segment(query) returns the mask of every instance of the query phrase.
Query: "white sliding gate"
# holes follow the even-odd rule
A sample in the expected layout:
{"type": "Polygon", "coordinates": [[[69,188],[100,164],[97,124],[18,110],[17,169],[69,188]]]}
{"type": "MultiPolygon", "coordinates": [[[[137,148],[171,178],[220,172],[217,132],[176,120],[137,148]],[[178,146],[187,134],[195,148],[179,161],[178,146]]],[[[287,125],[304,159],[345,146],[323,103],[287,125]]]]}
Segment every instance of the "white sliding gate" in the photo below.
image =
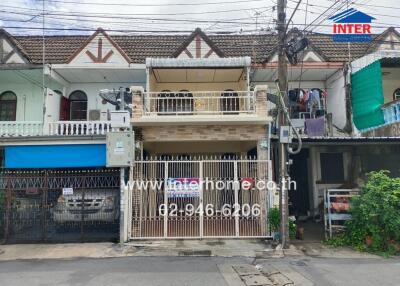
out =
{"type": "Polygon", "coordinates": [[[132,225],[128,226],[130,239],[171,238],[208,238],[224,237],[228,238],[251,237],[266,237],[270,235],[267,226],[267,211],[270,204],[271,193],[266,188],[267,183],[271,178],[271,168],[270,161],[264,160],[198,160],[158,161],[136,161],[132,170],[129,188],[129,221],[132,225]]]}

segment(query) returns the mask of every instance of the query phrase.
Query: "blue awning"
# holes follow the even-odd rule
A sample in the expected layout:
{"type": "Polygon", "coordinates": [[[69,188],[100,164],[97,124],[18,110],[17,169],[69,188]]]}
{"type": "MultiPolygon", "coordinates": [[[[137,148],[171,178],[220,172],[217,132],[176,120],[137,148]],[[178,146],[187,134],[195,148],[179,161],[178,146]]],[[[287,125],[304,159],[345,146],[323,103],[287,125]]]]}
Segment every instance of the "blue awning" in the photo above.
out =
{"type": "Polygon", "coordinates": [[[106,144],[78,144],[74,145],[40,145],[18,146],[5,146],[5,168],[15,169],[18,168],[25,168],[29,169],[36,168],[65,168],[88,167],[102,167],[106,166],[106,144]]]}

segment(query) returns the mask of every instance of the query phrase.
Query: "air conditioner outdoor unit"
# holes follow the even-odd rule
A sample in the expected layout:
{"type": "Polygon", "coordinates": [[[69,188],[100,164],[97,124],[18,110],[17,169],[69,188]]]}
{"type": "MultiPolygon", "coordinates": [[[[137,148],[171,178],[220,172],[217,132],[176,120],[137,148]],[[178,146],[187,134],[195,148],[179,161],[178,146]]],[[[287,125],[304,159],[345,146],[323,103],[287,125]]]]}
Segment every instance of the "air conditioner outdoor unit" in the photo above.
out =
{"type": "Polygon", "coordinates": [[[100,110],[96,109],[94,110],[89,110],[89,120],[92,121],[99,121],[100,119],[101,114],[100,110]]]}
{"type": "Polygon", "coordinates": [[[128,128],[130,125],[130,115],[129,111],[112,111],[110,112],[111,118],[111,127],[120,128],[128,128]]]}

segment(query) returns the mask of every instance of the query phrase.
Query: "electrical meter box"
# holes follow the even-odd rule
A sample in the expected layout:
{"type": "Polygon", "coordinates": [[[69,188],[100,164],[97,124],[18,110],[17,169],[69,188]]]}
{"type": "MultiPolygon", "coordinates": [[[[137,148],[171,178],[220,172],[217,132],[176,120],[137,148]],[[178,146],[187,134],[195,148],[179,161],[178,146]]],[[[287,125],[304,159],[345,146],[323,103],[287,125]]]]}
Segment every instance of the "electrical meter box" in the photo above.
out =
{"type": "Polygon", "coordinates": [[[130,113],[127,111],[112,111],[110,112],[111,122],[111,127],[114,128],[128,128],[130,125],[130,113]]]}
{"type": "Polygon", "coordinates": [[[291,128],[290,126],[281,126],[280,129],[280,143],[292,143],[292,139],[291,128]]]}
{"type": "Polygon", "coordinates": [[[107,167],[129,167],[133,161],[134,157],[134,133],[131,131],[120,131],[118,132],[111,132],[107,133],[106,137],[107,153],[107,167]]]}

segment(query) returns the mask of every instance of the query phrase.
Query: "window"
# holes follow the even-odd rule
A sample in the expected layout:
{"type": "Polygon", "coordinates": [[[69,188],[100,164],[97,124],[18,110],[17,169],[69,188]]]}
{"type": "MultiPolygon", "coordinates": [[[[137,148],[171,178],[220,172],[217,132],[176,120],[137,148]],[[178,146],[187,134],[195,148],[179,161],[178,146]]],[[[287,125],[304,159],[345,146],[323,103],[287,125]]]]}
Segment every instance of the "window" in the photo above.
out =
{"type": "Polygon", "coordinates": [[[393,100],[400,100],[400,88],[398,88],[394,91],[393,96],[393,100]]]}
{"type": "Polygon", "coordinates": [[[220,108],[224,113],[225,114],[238,114],[239,108],[239,101],[238,94],[232,90],[225,90],[221,95],[220,104],[220,108]]]}
{"type": "Polygon", "coordinates": [[[70,104],[70,120],[87,120],[87,98],[86,94],[82,91],[74,91],[74,92],[70,94],[69,98],[70,104]]]}
{"type": "Polygon", "coordinates": [[[343,183],[344,181],[344,175],[343,154],[341,153],[321,153],[320,156],[321,175],[321,179],[322,183],[343,183]]]}
{"type": "Polygon", "coordinates": [[[9,91],[8,91],[4,92],[0,95],[0,121],[15,121],[16,119],[17,96],[13,92],[9,91]]]}

